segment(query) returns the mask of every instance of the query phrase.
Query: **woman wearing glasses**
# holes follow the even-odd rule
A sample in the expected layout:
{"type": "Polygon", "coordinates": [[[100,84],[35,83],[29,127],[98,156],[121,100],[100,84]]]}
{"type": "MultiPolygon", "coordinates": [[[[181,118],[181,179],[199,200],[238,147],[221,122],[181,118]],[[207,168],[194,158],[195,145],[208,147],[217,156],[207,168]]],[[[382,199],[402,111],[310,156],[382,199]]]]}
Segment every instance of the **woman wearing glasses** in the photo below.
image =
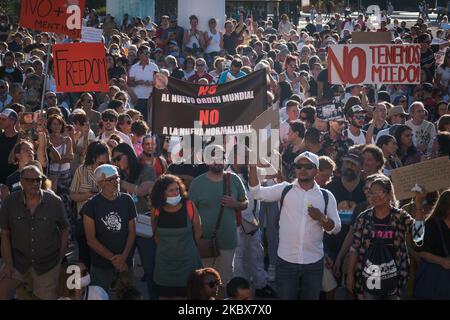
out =
{"type": "Polygon", "coordinates": [[[398,300],[402,295],[408,277],[409,261],[406,239],[407,232],[411,232],[416,243],[423,240],[423,224],[424,216],[423,212],[416,212],[416,220],[404,211],[398,209],[393,186],[388,177],[380,176],[371,183],[369,189],[369,202],[373,207],[363,212],[357,219],[354,225],[353,243],[350,250],[346,284],[348,290],[356,293],[360,299],[371,300],[398,300]]]}
{"type": "Polygon", "coordinates": [[[216,270],[212,268],[204,268],[193,271],[189,276],[187,283],[187,300],[214,300],[217,298],[220,285],[222,285],[221,280],[220,274],[216,270]]]}
{"type": "Polygon", "coordinates": [[[391,171],[402,166],[402,163],[397,154],[398,146],[397,142],[394,136],[390,135],[382,135],[377,141],[377,146],[382,150],[385,160],[383,172],[385,175],[389,176],[391,171]]]}
{"type": "Polygon", "coordinates": [[[197,250],[196,243],[200,238],[201,234],[201,223],[197,210],[191,201],[187,199],[186,189],[180,178],[173,175],[162,175],[156,182],[151,194],[151,202],[153,207],[152,216],[152,223],[155,241],[157,245],[155,264],[154,280],[157,287],[160,299],[172,299],[186,296],[186,284],[190,273],[198,268],[200,268],[202,264],[197,250]]]}
{"type": "MultiPolygon", "coordinates": [[[[153,168],[150,166],[140,164],[133,148],[126,143],[121,143],[112,150],[112,164],[118,167],[121,178],[120,188],[122,192],[125,192],[131,195],[135,204],[138,217],[138,224],[142,216],[140,215],[148,215],[150,211],[150,206],[146,199],[152,190],[155,179],[153,168]]],[[[135,247],[137,248],[144,270],[144,278],[147,283],[149,298],[156,299],[156,294],[153,283],[154,258],[155,252],[155,246],[153,238],[150,233],[145,234],[138,232],[136,236],[135,247]]]]}

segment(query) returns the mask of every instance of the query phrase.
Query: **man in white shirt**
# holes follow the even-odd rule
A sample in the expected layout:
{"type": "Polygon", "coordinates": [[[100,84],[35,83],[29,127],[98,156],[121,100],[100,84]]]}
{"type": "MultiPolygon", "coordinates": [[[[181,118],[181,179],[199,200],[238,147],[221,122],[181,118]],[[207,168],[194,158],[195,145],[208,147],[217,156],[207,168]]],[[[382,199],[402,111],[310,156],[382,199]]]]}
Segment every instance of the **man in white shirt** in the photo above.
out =
{"type": "Polygon", "coordinates": [[[249,182],[249,191],[254,198],[265,201],[277,201],[282,200],[280,207],[278,259],[275,272],[278,297],[287,300],[298,299],[298,293],[300,289],[300,299],[315,300],[319,299],[322,282],[324,253],[323,246],[324,231],[330,234],[337,234],[341,228],[341,222],[337,210],[337,206],[335,198],[331,192],[321,189],[314,179],[318,172],[319,162],[318,156],[310,152],[306,151],[295,158],[295,171],[297,179],[293,183],[291,188],[283,192],[290,184],[285,182],[268,187],[261,187],[258,180],[255,165],[250,165],[249,182]]]}
{"type": "Polygon", "coordinates": [[[138,55],[140,59],[140,61],[132,66],[129,72],[128,82],[129,86],[133,89],[138,99],[138,100],[135,106],[135,109],[141,112],[144,117],[145,121],[148,121],[148,111],[149,111],[147,107],[149,98],[153,88],[153,81],[154,73],[160,71],[157,65],[150,61],[150,48],[146,46],[141,46],[138,51],[138,55]]]}
{"type": "Polygon", "coordinates": [[[425,155],[429,155],[431,152],[433,143],[436,136],[436,130],[434,126],[431,122],[425,120],[426,116],[427,116],[426,111],[422,102],[416,101],[410,105],[409,109],[409,113],[411,117],[411,120],[406,121],[406,125],[412,129],[416,142],[416,148],[420,151],[425,155]]]}
{"type": "MultiPolygon", "coordinates": [[[[289,100],[286,104],[286,112],[288,119],[280,123],[280,135],[281,143],[283,144],[283,148],[287,146],[288,134],[290,126],[290,122],[293,121],[298,120],[299,118],[300,111],[298,102],[294,100],[289,100]]],[[[280,114],[282,111],[282,109],[280,109],[280,114]]]]}
{"type": "Polygon", "coordinates": [[[348,129],[344,130],[343,133],[345,135],[354,142],[354,145],[366,144],[366,131],[361,129],[365,122],[365,117],[366,111],[359,105],[355,105],[348,109],[346,114],[347,116],[347,120],[349,121],[349,125],[348,129]]]}
{"type": "Polygon", "coordinates": [[[108,144],[108,142],[113,134],[117,135],[121,140],[129,145],[133,148],[133,145],[131,140],[128,135],[125,134],[117,130],[116,131],[116,127],[118,119],[118,115],[116,111],[111,109],[106,109],[102,114],[103,132],[99,140],[100,140],[108,144]]]}

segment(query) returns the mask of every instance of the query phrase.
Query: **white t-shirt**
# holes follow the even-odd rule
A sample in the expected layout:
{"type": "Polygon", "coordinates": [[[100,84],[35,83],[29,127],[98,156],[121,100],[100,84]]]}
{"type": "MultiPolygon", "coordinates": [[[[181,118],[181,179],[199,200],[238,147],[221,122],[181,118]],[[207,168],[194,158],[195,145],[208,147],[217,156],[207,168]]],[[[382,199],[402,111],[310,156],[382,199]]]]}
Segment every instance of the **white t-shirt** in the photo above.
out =
{"type": "Polygon", "coordinates": [[[366,139],[365,134],[361,129],[358,136],[354,136],[349,129],[345,131],[345,132],[348,138],[352,140],[353,141],[355,145],[366,144],[366,139]]]}
{"type": "Polygon", "coordinates": [[[436,136],[436,131],[435,126],[430,122],[425,120],[420,124],[422,125],[413,125],[412,120],[408,120],[405,124],[412,129],[416,142],[416,146],[423,144],[427,145],[427,153],[431,153],[432,146],[434,139],[436,136]]]}
{"type": "MultiPolygon", "coordinates": [[[[159,72],[159,69],[157,65],[149,61],[149,64],[144,67],[139,63],[134,64],[131,68],[129,72],[129,76],[135,78],[135,80],[153,81],[154,72],[159,72]]],[[[148,99],[152,91],[152,86],[143,85],[139,85],[134,87],[132,87],[138,99],[148,99]]]]}
{"type": "Polygon", "coordinates": [[[440,84],[445,88],[447,88],[447,93],[450,94],[450,68],[448,67],[442,68],[444,67],[439,66],[436,70],[436,74],[440,76],[440,84]]]}
{"type": "Polygon", "coordinates": [[[289,131],[290,125],[287,121],[283,121],[280,125],[280,138],[281,142],[283,142],[287,141],[288,137],[288,133],[289,131]]]}
{"type": "MultiPolygon", "coordinates": [[[[132,148],[134,149],[132,142],[129,136],[121,132],[121,131],[116,130],[112,133],[120,137],[123,142],[128,144],[132,148]]],[[[109,139],[110,135],[106,136],[105,133],[103,133],[100,138],[100,140],[106,143],[110,140],[109,139]]]]}

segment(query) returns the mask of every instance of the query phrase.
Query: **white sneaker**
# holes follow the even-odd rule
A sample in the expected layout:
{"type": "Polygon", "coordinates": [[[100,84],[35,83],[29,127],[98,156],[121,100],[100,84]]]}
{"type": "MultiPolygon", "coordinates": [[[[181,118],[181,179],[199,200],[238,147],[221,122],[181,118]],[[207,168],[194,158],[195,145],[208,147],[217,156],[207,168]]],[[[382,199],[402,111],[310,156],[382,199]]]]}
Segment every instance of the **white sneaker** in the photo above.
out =
{"type": "Polygon", "coordinates": [[[273,265],[269,265],[267,275],[268,273],[268,281],[270,282],[274,282],[275,280],[275,266],[273,265]]]}

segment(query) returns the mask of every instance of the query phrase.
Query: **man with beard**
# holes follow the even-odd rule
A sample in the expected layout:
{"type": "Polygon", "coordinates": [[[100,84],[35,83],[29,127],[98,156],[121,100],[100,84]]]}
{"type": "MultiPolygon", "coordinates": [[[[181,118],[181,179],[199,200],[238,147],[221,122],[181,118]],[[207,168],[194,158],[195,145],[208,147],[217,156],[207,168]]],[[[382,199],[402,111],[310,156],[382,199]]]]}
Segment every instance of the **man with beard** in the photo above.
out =
{"type": "Polygon", "coordinates": [[[224,151],[222,147],[215,145],[211,145],[207,147],[216,154],[212,157],[205,159],[208,164],[208,171],[194,179],[191,184],[189,190],[189,197],[194,203],[199,213],[202,223],[202,237],[207,239],[212,237],[222,207],[223,212],[217,233],[217,237],[220,251],[220,256],[216,258],[204,258],[202,261],[204,267],[210,267],[215,263],[215,267],[221,276],[223,286],[225,286],[232,277],[234,255],[237,244],[237,230],[236,211],[246,210],[248,203],[245,188],[240,178],[234,173],[224,174],[224,151]]]}
{"type": "Polygon", "coordinates": [[[323,237],[325,231],[329,234],[335,234],[340,231],[341,223],[337,213],[336,200],[332,193],[319,187],[315,180],[319,166],[319,157],[313,153],[306,151],[297,156],[294,160],[296,179],[292,184],[285,182],[267,187],[261,187],[258,179],[255,165],[250,165],[249,180],[249,189],[252,196],[256,199],[269,202],[280,201],[279,237],[278,256],[276,270],[276,284],[278,297],[283,300],[291,300],[299,298],[303,300],[318,300],[320,295],[324,263],[323,237]]]}
{"type": "Polygon", "coordinates": [[[344,130],[343,134],[353,141],[354,145],[366,144],[366,131],[362,130],[361,129],[365,122],[365,117],[366,111],[359,105],[355,105],[347,110],[347,117],[349,124],[348,129],[344,130]]]}
{"type": "MultiPolygon", "coordinates": [[[[354,151],[351,151],[342,157],[341,177],[334,177],[334,179],[324,187],[332,192],[336,199],[337,207],[342,224],[342,229],[336,236],[326,236],[324,240],[324,248],[329,258],[335,261],[341,247],[350,227],[353,211],[357,204],[367,200],[363,190],[364,184],[361,174],[362,166],[362,156],[354,151]]],[[[341,283],[341,281],[336,282],[341,283]]]]}

